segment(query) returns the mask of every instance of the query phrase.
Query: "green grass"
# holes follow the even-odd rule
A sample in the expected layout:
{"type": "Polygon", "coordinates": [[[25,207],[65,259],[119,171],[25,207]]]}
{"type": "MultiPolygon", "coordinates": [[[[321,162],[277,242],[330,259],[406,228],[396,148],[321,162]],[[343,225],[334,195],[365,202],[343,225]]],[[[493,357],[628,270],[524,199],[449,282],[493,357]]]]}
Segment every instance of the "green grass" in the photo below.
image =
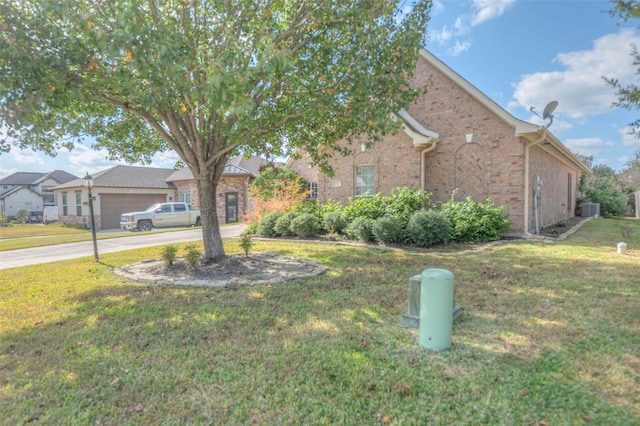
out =
{"type": "MultiPolygon", "coordinates": [[[[634,425],[640,423],[640,357],[640,220],[599,219],[593,220],[564,242],[508,242],[474,254],[422,254],[335,245],[255,241],[252,251],[274,251],[321,261],[331,268],[324,276],[274,285],[223,289],[189,288],[136,284],[114,275],[112,267],[161,256],[161,246],[104,255],[98,265],[90,258],[0,271],[0,410],[3,424],[200,424],[541,424],[597,424],[634,425]],[[400,327],[400,317],[407,309],[408,278],[427,268],[447,268],[455,274],[456,301],[465,312],[454,325],[452,348],[435,354],[418,345],[418,331],[400,327]],[[628,242],[627,255],[617,255],[615,243],[628,242]],[[628,230],[624,241],[619,233],[628,230]]],[[[228,253],[242,251],[238,239],[225,242],[228,253]]]]}
{"type": "MultiPolygon", "coordinates": [[[[45,226],[36,224],[20,224],[7,227],[0,227],[0,251],[39,247],[52,245],[86,241],[90,241],[92,238],[91,229],[81,228],[60,224],[50,224],[45,226]]],[[[143,233],[118,231],[114,232],[98,232],[96,235],[97,239],[103,239],[124,237],[148,234],[149,233],[170,232],[188,229],[179,227],[175,228],[153,229],[152,231],[143,233]]]]}

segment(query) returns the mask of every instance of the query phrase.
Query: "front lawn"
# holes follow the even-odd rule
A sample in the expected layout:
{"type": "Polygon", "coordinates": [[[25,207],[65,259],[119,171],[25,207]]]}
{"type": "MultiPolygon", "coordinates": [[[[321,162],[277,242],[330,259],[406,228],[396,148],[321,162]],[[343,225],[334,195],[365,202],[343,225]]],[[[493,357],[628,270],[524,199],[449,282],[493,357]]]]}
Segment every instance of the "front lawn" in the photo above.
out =
{"type": "MultiPolygon", "coordinates": [[[[602,219],[592,220],[565,241],[553,243],[513,241],[462,255],[395,251],[336,245],[282,242],[255,242],[253,251],[274,251],[324,262],[331,270],[316,278],[266,286],[214,289],[174,287],[130,283],[112,273],[113,267],[160,256],[160,247],[103,255],[98,265],[90,258],[0,271],[0,423],[9,424],[203,424],[599,424],[640,425],[640,355],[640,220],[602,219]],[[400,316],[407,311],[408,279],[426,268],[447,268],[455,274],[456,301],[465,314],[454,324],[452,347],[437,354],[418,346],[418,330],[400,327],[400,316]],[[627,254],[616,254],[616,242],[628,242],[627,254]]],[[[242,251],[236,239],[225,242],[228,253],[242,251]]]]}

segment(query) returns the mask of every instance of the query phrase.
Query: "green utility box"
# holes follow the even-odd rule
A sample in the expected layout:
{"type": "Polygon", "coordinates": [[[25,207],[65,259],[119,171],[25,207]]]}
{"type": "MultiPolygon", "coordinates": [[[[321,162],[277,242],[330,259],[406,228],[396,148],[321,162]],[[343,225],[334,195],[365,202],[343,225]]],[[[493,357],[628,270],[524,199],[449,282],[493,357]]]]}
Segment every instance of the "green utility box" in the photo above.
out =
{"type": "Polygon", "coordinates": [[[451,340],[453,320],[454,292],[454,276],[450,271],[442,269],[425,269],[421,275],[420,320],[419,340],[420,346],[436,351],[440,351],[449,348],[451,344],[451,340]]]}
{"type": "MultiPolygon", "coordinates": [[[[420,315],[421,293],[422,277],[420,273],[409,278],[409,288],[408,297],[409,295],[408,311],[401,316],[401,325],[405,327],[419,329],[420,327],[420,315]]],[[[454,300],[453,312],[452,317],[453,321],[454,321],[463,314],[462,310],[460,306],[456,305],[454,300]]]]}

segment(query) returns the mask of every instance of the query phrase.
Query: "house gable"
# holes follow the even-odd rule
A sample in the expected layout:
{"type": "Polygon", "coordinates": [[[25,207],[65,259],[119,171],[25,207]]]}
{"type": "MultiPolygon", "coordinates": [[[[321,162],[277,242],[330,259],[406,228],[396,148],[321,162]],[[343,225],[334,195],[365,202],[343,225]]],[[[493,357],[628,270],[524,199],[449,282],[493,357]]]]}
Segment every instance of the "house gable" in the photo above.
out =
{"type": "MultiPolygon", "coordinates": [[[[469,196],[479,201],[490,197],[495,204],[505,206],[505,211],[513,223],[515,233],[527,233],[532,227],[534,215],[532,197],[532,182],[535,177],[548,182],[544,202],[546,209],[538,219],[547,224],[573,215],[572,207],[575,203],[575,193],[580,174],[589,170],[562,143],[545,128],[518,119],[514,117],[435,57],[425,50],[421,53],[414,76],[413,84],[420,87],[428,84],[429,90],[405,111],[401,111],[398,115],[403,121],[403,132],[383,137],[381,141],[368,148],[364,138],[350,146],[351,155],[344,157],[337,153],[329,152],[334,176],[319,175],[319,201],[324,202],[330,199],[345,202],[362,192],[356,188],[369,185],[376,192],[387,194],[397,187],[421,188],[433,194],[435,201],[447,201],[454,193],[457,200],[469,196]],[[553,170],[545,170],[543,164],[552,165],[553,170]]],[[[303,160],[295,160],[288,165],[294,169],[300,169],[296,163],[303,160]]]]}

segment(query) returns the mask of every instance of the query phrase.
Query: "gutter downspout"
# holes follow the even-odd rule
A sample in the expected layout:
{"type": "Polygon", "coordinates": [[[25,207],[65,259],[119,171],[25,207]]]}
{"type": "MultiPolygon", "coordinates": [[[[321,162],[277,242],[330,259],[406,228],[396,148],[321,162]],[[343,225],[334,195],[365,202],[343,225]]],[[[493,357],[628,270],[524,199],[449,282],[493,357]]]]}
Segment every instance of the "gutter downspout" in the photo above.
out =
{"type": "Polygon", "coordinates": [[[529,195],[530,190],[529,165],[529,157],[530,147],[538,145],[546,139],[546,128],[538,128],[538,134],[541,134],[541,138],[533,142],[527,144],[525,148],[525,181],[524,196],[525,194],[524,203],[524,237],[527,237],[531,235],[528,228],[529,224],[529,195]]]}
{"type": "Polygon", "coordinates": [[[426,154],[432,151],[436,148],[437,144],[437,140],[432,139],[431,141],[431,145],[427,148],[421,151],[421,164],[420,162],[421,168],[421,178],[420,176],[421,184],[421,189],[424,193],[425,189],[425,172],[426,158],[426,154]]]}

